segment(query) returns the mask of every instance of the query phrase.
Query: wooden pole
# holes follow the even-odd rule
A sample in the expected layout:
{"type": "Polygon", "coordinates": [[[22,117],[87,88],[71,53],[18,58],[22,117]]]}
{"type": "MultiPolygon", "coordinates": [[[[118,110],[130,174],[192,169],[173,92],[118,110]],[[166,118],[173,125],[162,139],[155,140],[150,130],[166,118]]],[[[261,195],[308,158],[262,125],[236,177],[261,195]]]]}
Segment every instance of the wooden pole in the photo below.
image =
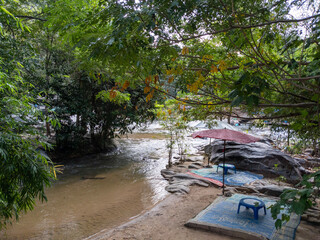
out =
{"type": "Polygon", "coordinates": [[[222,194],[224,195],[225,184],[224,184],[225,170],[225,156],[226,144],[226,140],[224,140],[224,151],[223,166],[223,190],[222,194]]]}

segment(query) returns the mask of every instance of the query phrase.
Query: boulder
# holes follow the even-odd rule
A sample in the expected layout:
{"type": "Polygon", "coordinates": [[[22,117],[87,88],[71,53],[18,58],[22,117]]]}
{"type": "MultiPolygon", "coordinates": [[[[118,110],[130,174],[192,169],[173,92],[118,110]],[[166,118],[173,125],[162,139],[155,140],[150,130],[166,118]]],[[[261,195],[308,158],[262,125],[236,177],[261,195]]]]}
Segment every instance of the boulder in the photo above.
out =
{"type": "Polygon", "coordinates": [[[165,190],[171,193],[178,193],[182,194],[189,193],[190,189],[189,187],[182,185],[168,185],[168,187],[167,185],[165,189],[167,189],[165,190]]]}
{"type": "Polygon", "coordinates": [[[303,220],[310,222],[314,224],[320,225],[320,209],[316,207],[312,207],[307,210],[306,211],[301,217],[303,220]]]}
{"type": "Polygon", "coordinates": [[[266,185],[268,186],[256,187],[256,190],[263,194],[271,196],[278,197],[282,194],[285,189],[293,189],[285,186],[270,185],[266,185]]]}
{"type": "Polygon", "coordinates": [[[246,193],[247,194],[251,194],[253,193],[256,194],[260,192],[255,189],[255,188],[248,186],[237,186],[233,188],[238,192],[246,193]]]}
{"type": "Polygon", "coordinates": [[[190,175],[188,174],[180,173],[176,173],[170,170],[164,169],[161,172],[162,176],[168,180],[169,180],[169,185],[165,188],[168,192],[182,194],[189,193],[190,189],[189,186],[193,185],[197,185],[205,187],[208,187],[211,183],[211,182],[205,179],[201,179],[190,175]]]}
{"type": "Polygon", "coordinates": [[[190,155],[192,156],[187,156],[185,161],[190,162],[196,162],[201,161],[199,162],[203,161],[204,156],[203,158],[203,156],[195,155],[190,155]]]}
{"type": "MultiPolygon", "coordinates": [[[[254,172],[262,174],[266,177],[276,177],[283,176],[291,183],[297,183],[302,179],[301,174],[305,173],[304,169],[297,160],[277,149],[273,148],[271,144],[268,141],[243,144],[227,141],[226,144],[226,153],[225,151],[226,162],[235,165],[237,169],[254,172]]],[[[223,158],[224,141],[217,140],[205,147],[206,154],[210,156],[210,160],[212,163],[221,162],[223,158]]]]}
{"type": "Polygon", "coordinates": [[[202,168],[202,166],[194,163],[192,164],[191,164],[187,167],[190,169],[198,169],[202,168]]]}
{"type": "Polygon", "coordinates": [[[176,173],[174,171],[166,169],[162,169],[161,171],[161,175],[166,179],[168,180],[169,179],[175,175],[176,173]]]}

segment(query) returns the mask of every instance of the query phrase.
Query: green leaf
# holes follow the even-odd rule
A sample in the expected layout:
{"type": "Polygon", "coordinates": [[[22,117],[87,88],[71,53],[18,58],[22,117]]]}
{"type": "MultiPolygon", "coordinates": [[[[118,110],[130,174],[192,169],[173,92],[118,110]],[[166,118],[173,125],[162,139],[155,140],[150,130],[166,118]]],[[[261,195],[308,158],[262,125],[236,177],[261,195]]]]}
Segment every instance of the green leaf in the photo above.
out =
{"type": "Polygon", "coordinates": [[[277,219],[275,223],[275,225],[276,229],[280,229],[282,226],[282,221],[279,219],[277,219]]]}
{"type": "Polygon", "coordinates": [[[238,91],[239,90],[235,89],[231,91],[228,96],[230,99],[233,99],[238,96],[238,91]]]}
{"type": "Polygon", "coordinates": [[[1,10],[15,19],[14,15],[9,12],[9,11],[4,8],[5,7],[0,6],[0,8],[1,10]]]}
{"type": "Polygon", "coordinates": [[[236,106],[240,105],[241,102],[242,104],[243,98],[241,96],[237,96],[231,103],[231,106],[236,106]]]}

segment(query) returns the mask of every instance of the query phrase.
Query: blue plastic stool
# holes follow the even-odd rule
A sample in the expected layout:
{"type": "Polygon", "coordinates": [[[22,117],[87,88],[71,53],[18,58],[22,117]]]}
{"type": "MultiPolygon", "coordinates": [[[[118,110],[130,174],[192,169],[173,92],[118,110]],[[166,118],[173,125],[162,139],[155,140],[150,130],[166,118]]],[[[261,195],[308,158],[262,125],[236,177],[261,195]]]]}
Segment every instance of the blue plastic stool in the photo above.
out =
{"type": "Polygon", "coordinates": [[[226,175],[228,174],[228,170],[230,169],[234,170],[234,173],[236,173],[236,167],[234,165],[230,164],[219,164],[217,167],[216,173],[217,171],[218,173],[219,168],[222,168],[224,172],[225,176],[226,175]]]}
{"type": "Polygon", "coordinates": [[[254,219],[258,220],[258,213],[259,209],[264,208],[264,212],[266,216],[266,208],[264,202],[258,199],[254,198],[242,198],[239,202],[237,214],[238,213],[239,215],[239,211],[241,206],[245,206],[247,210],[249,208],[253,209],[254,215],[254,219]],[[254,202],[258,203],[260,204],[254,204],[254,202]]]}

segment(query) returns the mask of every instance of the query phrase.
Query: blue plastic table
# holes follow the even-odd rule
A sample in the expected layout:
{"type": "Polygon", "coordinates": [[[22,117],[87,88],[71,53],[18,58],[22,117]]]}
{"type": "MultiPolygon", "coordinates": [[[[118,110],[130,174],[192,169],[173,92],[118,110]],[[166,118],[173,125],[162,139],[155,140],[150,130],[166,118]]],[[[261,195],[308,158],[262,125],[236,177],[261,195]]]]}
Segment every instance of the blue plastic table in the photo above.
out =
{"type": "Polygon", "coordinates": [[[228,170],[230,169],[234,170],[235,174],[236,173],[236,169],[234,165],[230,164],[219,164],[217,168],[217,172],[216,170],[217,173],[220,167],[221,168],[225,171],[224,172],[225,175],[228,174],[228,170]]]}
{"type": "Polygon", "coordinates": [[[254,215],[254,219],[258,220],[258,213],[259,209],[264,208],[264,212],[266,216],[266,208],[264,202],[258,199],[254,198],[242,198],[239,202],[238,209],[237,213],[239,214],[239,211],[241,206],[245,206],[247,210],[249,208],[253,209],[254,215]]]}

